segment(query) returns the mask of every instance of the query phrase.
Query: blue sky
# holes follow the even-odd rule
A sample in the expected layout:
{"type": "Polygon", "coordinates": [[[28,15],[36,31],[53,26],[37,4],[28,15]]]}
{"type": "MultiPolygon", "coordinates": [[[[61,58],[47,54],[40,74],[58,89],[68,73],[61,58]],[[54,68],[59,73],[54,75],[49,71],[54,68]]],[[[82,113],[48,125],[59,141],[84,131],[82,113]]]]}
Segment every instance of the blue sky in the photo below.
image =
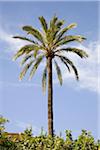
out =
{"type": "Polygon", "coordinates": [[[32,125],[34,134],[38,134],[42,126],[47,132],[47,92],[45,97],[42,92],[41,82],[41,78],[43,66],[40,67],[31,82],[28,81],[28,73],[23,81],[19,82],[18,78],[21,68],[19,65],[19,61],[13,62],[12,57],[17,50],[26,43],[18,40],[12,39],[12,36],[17,35],[26,35],[20,28],[24,25],[32,25],[37,28],[41,28],[39,22],[38,17],[42,15],[49,21],[51,17],[55,14],[61,19],[65,19],[67,25],[74,22],[78,24],[77,28],[70,31],[69,34],[80,34],[84,35],[88,39],[82,44],[75,44],[73,45],[79,48],[82,48],[88,52],[90,56],[87,60],[83,60],[73,55],[69,55],[73,60],[78,68],[80,76],[80,81],[76,82],[73,74],[68,74],[65,69],[61,65],[63,74],[64,82],[62,87],[60,87],[54,71],[54,127],[57,134],[61,131],[64,136],[64,130],[68,129],[72,130],[74,137],[81,133],[81,129],[85,129],[91,131],[95,138],[100,137],[99,128],[98,128],[100,123],[99,118],[99,97],[100,93],[99,88],[99,67],[100,62],[98,58],[99,54],[98,50],[100,47],[98,35],[98,2],[71,2],[65,1],[67,2],[0,2],[0,113],[11,121],[7,126],[7,131],[12,132],[22,132],[27,126],[32,125]]]}

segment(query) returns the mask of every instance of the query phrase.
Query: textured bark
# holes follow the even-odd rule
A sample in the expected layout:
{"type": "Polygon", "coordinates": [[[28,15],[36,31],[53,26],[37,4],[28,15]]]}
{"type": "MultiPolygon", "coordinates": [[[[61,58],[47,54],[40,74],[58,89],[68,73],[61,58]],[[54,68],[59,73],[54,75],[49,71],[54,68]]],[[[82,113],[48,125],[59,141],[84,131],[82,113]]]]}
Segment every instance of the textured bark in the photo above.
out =
{"type": "Polygon", "coordinates": [[[48,134],[52,136],[53,136],[53,91],[52,76],[52,58],[48,57],[47,60],[48,74],[48,134]]]}

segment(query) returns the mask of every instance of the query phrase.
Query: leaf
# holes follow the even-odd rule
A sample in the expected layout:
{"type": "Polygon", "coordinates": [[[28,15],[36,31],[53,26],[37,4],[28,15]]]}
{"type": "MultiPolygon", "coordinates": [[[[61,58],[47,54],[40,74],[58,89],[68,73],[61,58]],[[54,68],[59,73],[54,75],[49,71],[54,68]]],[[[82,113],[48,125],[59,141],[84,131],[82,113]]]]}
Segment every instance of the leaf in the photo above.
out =
{"type": "Polygon", "coordinates": [[[62,77],[60,68],[55,60],[54,61],[57,73],[57,74],[59,81],[60,85],[62,85],[62,77]]]}
{"type": "Polygon", "coordinates": [[[51,20],[50,23],[50,27],[52,30],[55,26],[56,21],[57,23],[58,18],[55,14],[54,16],[51,20]]]}
{"type": "Polygon", "coordinates": [[[28,34],[31,34],[38,40],[43,44],[44,44],[42,34],[40,33],[41,32],[31,26],[25,26],[24,25],[23,30],[28,32],[28,34]]]}
{"type": "Polygon", "coordinates": [[[25,40],[36,44],[36,42],[28,38],[19,36],[15,36],[12,38],[18,39],[25,40]]]}
{"type": "Polygon", "coordinates": [[[60,58],[63,63],[64,63],[70,73],[70,69],[66,61],[62,58],[60,58]]]}
{"type": "Polygon", "coordinates": [[[34,53],[34,57],[35,59],[38,53],[38,50],[35,50],[34,53]]]}
{"type": "Polygon", "coordinates": [[[44,17],[42,16],[40,17],[39,18],[39,19],[43,29],[45,32],[46,33],[48,29],[48,26],[44,17]]]}
{"type": "Polygon", "coordinates": [[[22,71],[21,72],[19,78],[19,80],[23,80],[22,79],[25,75],[29,68],[30,68],[34,61],[33,60],[29,62],[31,63],[26,64],[22,71]]]}
{"type": "Polygon", "coordinates": [[[13,60],[17,60],[16,59],[24,54],[29,54],[32,50],[39,49],[39,47],[33,44],[28,44],[30,45],[26,45],[21,48],[13,57],[13,60]]]}
{"type": "Polygon", "coordinates": [[[69,29],[71,29],[77,26],[77,24],[75,23],[73,23],[63,29],[62,30],[58,35],[57,38],[58,41],[69,29]]]}
{"type": "Polygon", "coordinates": [[[33,75],[34,75],[39,65],[44,57],[44,55],[42,55],[37,58],[35,63],[32,69],[31,68],[30,77],[29,79],[32,79],[33,75]]]}
{"type": "Polygon", "coordinates": [[[47,67],[46,65],[43,72],[42,81],[42,85],[43,93],[45,93],[46,89],[46,85],[47,73],[47,67]]]}
{"type": "MultiPolygon", "coordinates": [[[[67,52],[71,52],[75,53],[82,58],[84,58],[88,57],[88,55],[84,50],[76,48],[72,48],[68,47],[69,48],[63,48],[58,50],[58,52],[64,51],[67,52]]],[[[56,50],[56,52],[57,52],[57,51],[56,50]]]]}
{"type": "Polygon", "coordinates": [[[57,34],[61,28],[61,27],[64,23],[64,21],[62,20],[57,20],[59,19],[55,16],[51,19],[50,24],[50,28],[48,30],[47,34],[47,38],[50,43],[53,42],[53,41],[56,37],[57,34]],[[50,39],[50,40],[49,41],[49,39],[50,39]]]}
{"type": "Polygon", "coordinates": [[[60,29],[62,28],[60,27],[64,24],[64,20],[59,20],[56,24],[57,28],[60,29]]]}
{"type": "Polygon", "coordinates": [[[32,54],[29,55],[26,55],[22,60],[20,64],[21,66],[24,65],[27,60],[35,56],[32,54]]]}
{"type": "Polygon", "coordinates": [[[75,74],[76,78],[76,80],[79,80],[79,77],[77,69],[71,60],[70,61],[67,57],[60,55],[56,55],[59,57],[65,60],[65,62],[69,64],[73,70],[75,74]]]}
{"type": "Polygon", "coordinates": [[[73,52],[80,56],[81,58],[85,58],[89,56],[88,55],[84,50],[76,48],[67,48],[68,53],[69,52],[73,52]]]}
{"type": "Polygon", "coordinates": [[[19,57],[23,55],[25,53],[24,50],[20,50],[14,55],[12,60],[14,61],[19,57]]]}
{"type": "Polygon", "coordinates": [[[86,39],[85,37],[78,35],[74,36],[68,35],[70,36],[66,36],[55,43],[56,48],[57,47],[68,43],[74,41],[81,42],[86,39]]]}

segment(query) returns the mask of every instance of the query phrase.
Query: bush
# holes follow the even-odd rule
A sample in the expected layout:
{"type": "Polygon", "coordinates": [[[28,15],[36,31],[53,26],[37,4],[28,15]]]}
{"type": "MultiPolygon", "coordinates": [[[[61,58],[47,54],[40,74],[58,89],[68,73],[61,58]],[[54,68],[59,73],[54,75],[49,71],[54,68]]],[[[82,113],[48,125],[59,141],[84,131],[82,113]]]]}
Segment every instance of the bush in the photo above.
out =
{"type": "Polygon", "coordinates": [[[55,135],[54,137],[49,136],[45,134],[42,134],[38,136],[32,136],[32,130],[30,129],[26,129],[23,134],[20,134],[19,139],[16,140],[7,138],[6,139],[1,145],[0,150],[98,150],[100,143],[100,141],[95,142],[94,138],[93,137],[90,132],[85,131],[87,130],[82,130],[82,132],[80,136],[77,139],[73,140],[71,131],[67,130],[66,131],[66,137],[65,141],[64,139],[60,137],[55,135]]]}
{"type": "Polygon", "coordinates": [[[85,131],[87,130],[82,130],[81,136],[80,134],[77,139],[74,140],[72,136],[72,134],[70,130],[66,130],[66,139],[64,139],[61,137],[54,135],[52,138],[49,134],[49,136],[43,131],[43,127],[39,136],[33,136],[32,133],[32,128],[28,129],[25,130],[24,133],[19,134],[18,136],[14,136],[14,135],[10,137],[9,138],[8,133],[4,132],[5,126],[4,126],[6,122],[8,122],[9,121],[1,116],[0,119],[0,150],[99,150],[100,146],[100,140],[99,140],[96,142],[90,132],[85,131]]]}

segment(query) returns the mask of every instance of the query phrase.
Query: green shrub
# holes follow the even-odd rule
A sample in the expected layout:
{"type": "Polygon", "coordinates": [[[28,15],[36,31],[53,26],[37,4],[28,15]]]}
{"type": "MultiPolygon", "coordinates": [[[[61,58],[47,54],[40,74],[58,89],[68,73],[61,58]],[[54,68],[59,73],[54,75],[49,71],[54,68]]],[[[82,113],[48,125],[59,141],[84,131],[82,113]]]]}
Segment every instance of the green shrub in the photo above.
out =
{"type": "Polygon", "coordinates": [[[41,130],[41,134],[38,136],[33,136],[32,132],[32,128],[27,129],[21,134],[17,137],[13,136],[10,138],[6,132],[4,132],[5,126],[4,126],[6,122],[8,122],[9,121],[1,116],[0,119],[0,150],[98,150],[100,147],[100,140],[96,141],[94,139],[90,132],[85,131],[87,130],[82,130],[81,136],[80,134],[77,139],[74,140],[72,136],[72,134],[70,130],[66,130],[66,139],[64,139],[60,136],[53,135],[55,136],[51,137],[53,136],[49,136],[43,131],[43,127],[41,130]]]}
{"type": "Polygon", "coordinates": [[[90,132],[85,131],[87,130],[82,130],[82,132],[77,139],[73,140],[71,131],[67,130],[66,131],[66,139],[64,139],[61,137],[55,135],[54,137],[49,136],[43,133],[38,136],[32,136],[32,129],[26,129],[23,134],[20,134],[20,138],[14,141],[9,139],[10,138],[5,138],[6,140],[1,144],[0,149],[1,150],[98,150],[99,146],[100,146],[100,142],[99,140],[96,142],[90,132]]]}

